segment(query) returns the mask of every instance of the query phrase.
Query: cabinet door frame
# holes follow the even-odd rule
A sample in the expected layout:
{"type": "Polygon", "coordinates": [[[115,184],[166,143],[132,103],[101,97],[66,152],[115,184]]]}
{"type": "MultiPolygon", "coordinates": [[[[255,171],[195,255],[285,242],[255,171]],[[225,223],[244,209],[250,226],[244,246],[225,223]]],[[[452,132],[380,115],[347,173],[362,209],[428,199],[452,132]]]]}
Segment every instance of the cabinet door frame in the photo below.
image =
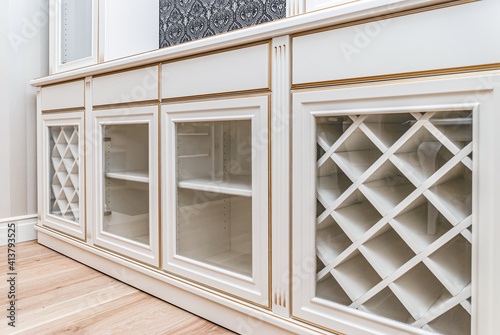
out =
{"type": "Polygon", "coordinates": [[[479,76],[468,78],[452,78],[428,81],[411,81],[338,89],[327,89],[297,93],[293,97],[293,171],[292,230],[292,317],[333,331],[358,334],[431,334],[426,331],[373,314],[363,312],[315,297],[316,273],[315,228],[316,216],[315,209],[316,195],[314,175],[316,167],[315,145],[316,144],[314,116],[361,114],[379,114],[398,111],[406,113],[439,110],[473,110],[473,129],[472,220],[474,229],[472,235],[472,285],[471,326],[473,335],[493,333],[498,321],[491,317],[499,312],[498,300],[500,289],[493,289],[495,279],[489,269],[499,265],[500,248],[494,246],[494,239],[500,237],[494,228],[495,216],[495,205],[492,199],[500,199],[498,188],[500,184],[493,171],[499,171],[500,155],[491,143],[499,141],[495,130],[499,117],[494,108],[500,97],[498,86],[500,76],[494,74],[479,76]]]}
{"type": "Polygon", "coordinates": [[[41,119],[41,140],[42,144],[41,161],[42,179],[41,183],[42,189],[42,199],[39,199],[42,206],[42,224],[50,228],[81,240],[85,240],[86,238],[85,177],[85,141],[84,112],[66,112],[68,113],[46,114],[42,114],[41,119]],[[49,149],[50,145],[49,140],[49,128],[55,126],[75,126],[79,127],[78,134],[79,162],[79,223],[72,221],[50,214],[51,187],[50,182],[51,177],[49,176],[50,166],[49,149]]]}
{"type": "Polygon", "coordinates": [[[220,100],[167,104],[162,106],[162,209],[162,227],[163,258],[162,269],[204,285],[266,308],[270,308],[270,273],[269,269],[271,253],[270,238],[270,220],[268,216],[269,194],[269,139],[269,95],[240,98],[231,98],[220,100]],[[177,192],[175,163],[176,155],[175,122],[214,121],[224,121],[226,120],[252,120],[252,278],[241,275],[199,262],[186,257],[176,255],[176,204],[177,192]]]}
{"type": "Polygon", "coordinates": [[[62,41],[61,40],[62,11],[61,7],[64,0],[50,0],[49,7],[49,43],[50,47],[49,54],[49,72],[52,74],[75,69],[90,65],[97,64],[98,58],[98,49],[99,45],[98,40],[98,17],[99,9],[98,0],[92,0],[91,39],[91,55],[87,57],[79,59],[66,63],[62,63],[61,52],[62,41]]]}
{"type": "Polygon", "coordinates": [[[158,105],[152,106],[134,107],[119,109],[93,111],[94,122],[93,129],[93,164],[94,178],[92,190],[94,231],[93,244],[104,249],[124,256],[130,259],[150,265],[158,268],[160,263],[159,256],[160,250],[159,235],[159,200],[158,155],[158,105]],[[127,124],[148,124],[149,130],[148,134],[149,140],[149,246],[103,231],[103,178],[103,140],[102,127],[106,125],[125,125],[127,124]]]}

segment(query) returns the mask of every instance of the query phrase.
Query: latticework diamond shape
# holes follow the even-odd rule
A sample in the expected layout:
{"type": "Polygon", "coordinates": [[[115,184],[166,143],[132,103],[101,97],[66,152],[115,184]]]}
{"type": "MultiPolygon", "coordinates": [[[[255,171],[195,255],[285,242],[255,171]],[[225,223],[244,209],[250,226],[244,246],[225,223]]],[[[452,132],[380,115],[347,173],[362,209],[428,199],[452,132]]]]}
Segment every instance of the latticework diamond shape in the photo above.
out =
{"type": "MultiPolygon", "coordinates": [[[[463,334],[470,334],[471,271],[472,157],[472,120],[470,111],[435,112],[340,116],[318,118],[317,131],[318,195],[316,242],[319,261],[316,292],[318,297],[403,322],[431,331],[445,331],[447,322],[469,324],[463,334]],[[326,182],[320,178],[340,174],[343,187],[336,187],[335,196],[325,197],[326,182]],[[467,320],[454,320],[458,316],[467,320]],[[336,171],[329,174],[324,171],[336,171]]],[[[451,325],[448,334],[455,334],[451,325]]]]}
{"type": "Polygon", "coordinates": [[[52,178],[51,185],[51,214],[69,220],[79,222],[79,175],[78,160],[79,156],[78,143],[78,126],[53,126],[49,128],[49,138],[51,145],[50,169],[52,178]]]}

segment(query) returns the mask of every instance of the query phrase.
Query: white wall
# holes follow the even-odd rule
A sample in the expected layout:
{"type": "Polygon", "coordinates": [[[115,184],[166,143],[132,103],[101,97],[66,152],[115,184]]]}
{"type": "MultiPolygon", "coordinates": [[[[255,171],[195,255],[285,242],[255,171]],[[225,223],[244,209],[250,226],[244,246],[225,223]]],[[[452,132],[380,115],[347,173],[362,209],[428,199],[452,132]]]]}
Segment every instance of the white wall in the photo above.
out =
{"type": "Polygon", "coordinates": [[[105,50],[104,51],[104,61],[107,61],[132,55],[158,49],[159,45],[159,0],[128,1],[120,0],[102,0],[101,12],[104,10],[105,22],[100,21],[100,27],[104,26],[103,32],[105,50]]]}
{"type": "Polygon", "coordinates": [[[5,222],[15,218],[26,216],[31,217],[36,215],[36,97],[36,90],[29,85],[29,80],[48,74],[48,0],[1,0],[0,5],[0,245],[4,237],[5,222]]]}

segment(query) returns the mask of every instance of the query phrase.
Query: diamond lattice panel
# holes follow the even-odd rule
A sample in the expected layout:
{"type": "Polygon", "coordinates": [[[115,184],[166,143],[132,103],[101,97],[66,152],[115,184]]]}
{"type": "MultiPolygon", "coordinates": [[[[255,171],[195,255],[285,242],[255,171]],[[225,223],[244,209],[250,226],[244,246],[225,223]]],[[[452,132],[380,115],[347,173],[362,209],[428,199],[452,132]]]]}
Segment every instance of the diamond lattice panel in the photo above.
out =
{"type": "Polygon", "coordinates": [[[53,126],[49,128],[49,137],[51,146],[50,155],[50,165],[51,185],[50,189],[51,195],[51,207],[50,212],[51,214],[65,219],[77,222],[79,221],[79,169],[78,126],[53,126]]]}
{"type": "Polygon", "coordinates": [[[321,298],[412,325],[429,331],[450,334],[470,334],[471,285],[472,163],[472,117],[469,111],[439,112],[316,117],[317,135],[317,227],[316,231],[317,273],[316,296],[321,298]]]}

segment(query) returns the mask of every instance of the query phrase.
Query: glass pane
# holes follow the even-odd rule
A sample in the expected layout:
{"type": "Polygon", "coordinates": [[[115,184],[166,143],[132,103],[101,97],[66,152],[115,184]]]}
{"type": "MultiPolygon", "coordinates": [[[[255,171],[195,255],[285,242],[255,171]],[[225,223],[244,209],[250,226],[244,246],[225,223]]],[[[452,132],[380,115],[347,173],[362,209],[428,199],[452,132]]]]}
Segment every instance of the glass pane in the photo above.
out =
{"type": "Polygon", "coordinates": [[[177,205],[177,254],[248,276],[252,274],[252,179],[251,175],[252,157],[251,120],[240,121],[192,122],[176,123],[177,205]]]}
{"type": "Polygon", "coordinates": [[[49,153],[50,157],[49,164],[50,192],[50,196],[49,213],[58,217],[79,223],[79,147],[78,126],[71,126],[54,126],[48,127],[49,145],[49,153]]]}
{"type": "Polygon", "coordinates": [[[405,323],[428,331],[446,334],[470,334],[471,311],[472,147],[472,116],[470,111],[414,113],[370,115],[316,117],[317,202],[316,215],[317,297],[405,323]],[[462,158],[451,164],[450,160],[458,155],[462,158]],[[412,266],[402,267],[411,260],[412,266]],[[417,119],[428,120],[418,124],[417,119]]]}
{"type": "Polygon", "coordinates": [[[63,64],[80,59],[92,56],[92,0],[61,0],[61,59],[63,64]]]}
{"type": "Polygon", "coordinates": [[[149,132],[147,124],[124,124],[122,125],[109,125],[103,126],[103,130],[104,196],[103,231],[145,244],[150,243],[149,228],[149,132]]]}

